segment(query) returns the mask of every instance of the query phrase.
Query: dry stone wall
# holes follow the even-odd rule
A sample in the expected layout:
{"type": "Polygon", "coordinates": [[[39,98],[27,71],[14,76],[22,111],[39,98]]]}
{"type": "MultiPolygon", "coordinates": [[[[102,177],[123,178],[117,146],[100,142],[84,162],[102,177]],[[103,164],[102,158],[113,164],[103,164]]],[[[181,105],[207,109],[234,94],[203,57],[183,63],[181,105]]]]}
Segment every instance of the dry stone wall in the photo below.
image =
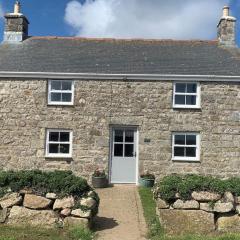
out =
{"type": "Polygon", "coordinates": [[[98,211],[98,205],[95,199],[91,197],[92,193],[91,190],[84,198],[80,199],[75,199],[71,196],[63,198],[58,198],[55,193],[49,193],[44,196],[39,196],[28,191],[21,191],[18,193],[7,193],[4,197],[0,198],[0,224],[5,224],[17,226],[26,225],[38,226],[46,228],[65,227],[63,228],[71,227],[75,225],[82,225],[86,227],[90,227],[94,217],[98,211]]]}
{"type": "Polygon", "coordinates": [[[77,175],[88,177],[97,168],[108,168],[109,158],[110,127],[114,125],[131,125],[138,126],[139,134],[139,171],[149,170],[159,177],[175,173],[198,173],[204,175],[212,175],[226,177],[239,175],[240,171],[240,89],[239,83],[219,82],[201,82],[201,109],[172,109],[172,95],[173,83],[169,81],[140,81],[115,81],[75,80],[75,89],[74,106],[47,106],[47,80],[31,79],[33,80],[0,79],[0,168],[5,170],[14,169],[71,170],[77,175]],[[171,133],[175,131],[188,131],[201,132],[201,151],[200,162],[176,162],[172,161],[171,133]],[[45,144],[46,132],[47,128],[60,128],[73,130],[73,154],[72,159],[45,159],[45,144]]]}
{"type": "Polygon", "coordinates": [[[207,234],[219,232],[228,232],[232,233],[236,232],[240,232],[240,206],[239,197],[234,196],[231,192],[227,192],[223,195],[215,193],[209,192],[193,192],[191,195],[192,199],[185,201],[180,198],[173,200],[169,203],[160,198],[160,195],[157,199],[157,212],[159,216],[161,224],[164,228],[165,232],[170,235],[175,235],[192,233],[197,234],[207,234]]]}

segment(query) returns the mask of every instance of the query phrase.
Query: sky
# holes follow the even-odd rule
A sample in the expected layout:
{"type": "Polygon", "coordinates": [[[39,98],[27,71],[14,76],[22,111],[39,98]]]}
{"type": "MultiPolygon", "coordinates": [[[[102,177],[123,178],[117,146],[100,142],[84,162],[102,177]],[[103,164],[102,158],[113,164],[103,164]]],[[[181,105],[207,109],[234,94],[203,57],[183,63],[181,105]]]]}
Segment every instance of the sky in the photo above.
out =
{"type": "MultiPolygon", "coordinates": [[[[240,0],[167,0],[71,0],[43,0],[39,1],[35,0],[21,0],[22,12],[30,20],[29,33],[32,36],[68,36],[125,38],[175,39],[216,39],[216,27],[222,14],[222,7],[227,4],[231,7],[231,15],[237,17],[239,20],[237,27],[237,39],[239,47],[240,45],[240,0]]],[[[12,12],[15,0],[0,0],[0,41],[2,41],[3,34],[4,20],[3,15],[7,12],[12,12]]]]}

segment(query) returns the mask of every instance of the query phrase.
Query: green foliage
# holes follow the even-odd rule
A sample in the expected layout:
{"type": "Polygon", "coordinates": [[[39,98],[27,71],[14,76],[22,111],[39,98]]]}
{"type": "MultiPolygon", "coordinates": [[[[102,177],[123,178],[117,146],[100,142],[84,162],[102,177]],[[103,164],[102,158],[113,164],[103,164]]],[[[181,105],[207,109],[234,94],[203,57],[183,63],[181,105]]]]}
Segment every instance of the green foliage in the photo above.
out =
{"type": "Polygon", "coordinates": [[[70,239],[77,240],[93,240],[95,235],[93,232],[88,229],[87,229],[82,226],[79,226],[70,230],[70,239]]]}
{"type": "Polygon", "coordinates": [[[0,225],[0,240],[54,240],[90,240],[94,239],[94,235],[91,231],[86,229],[81,226],[66,230],[58,229],[48,229],[25,226],[27,227],[23,227],[9,226],[4,225],[0,225]]]}
{"type": "Polygon", "coordinates": [[[29,171],[20,171],[16,172],[10,171],[6,172],[0,171],[0,194],[6,192],[6,189],[10,188],[13,191],[19,191],[23,189],[31,189],[36,192],[40,194],[44,194],[48,192],[53,192],[63,197],[63,196],[72,195],[76,197],[80,197],[84,195],[88,191],[92,189],[88,184],[86,180],[80,177],[75,176],[71,171],[61,171],[45,172],[38,170],[31,170],[29,171]]]}
{"type": "Polygon", "coordinates": [[[225,191],[229,191],[236,195],[240,195],[240,178],[221,179],[213,177],[208,176],[192,175],[170,175],[172,176],[167,176],[162,179],[158,184],[157,188],[161,198],[169,202],[170,202],[174,199],[176,194],[179,193],[182,199],[187,200],[191,198],[191,193],[194,191],[209,191],[218,193],[222,195],[225,191]]]}

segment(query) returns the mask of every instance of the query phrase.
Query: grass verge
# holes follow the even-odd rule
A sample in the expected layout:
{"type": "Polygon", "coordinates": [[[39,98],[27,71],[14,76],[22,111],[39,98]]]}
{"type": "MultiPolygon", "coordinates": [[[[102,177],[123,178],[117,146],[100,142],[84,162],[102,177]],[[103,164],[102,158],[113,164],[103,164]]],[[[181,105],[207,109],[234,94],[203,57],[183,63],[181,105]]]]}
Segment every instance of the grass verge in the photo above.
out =
{"type": "Polygon", "coordinates": [[[153,199],[153,195],[150,188],[139,187],[139,192],[143,208],[144,214],[145,219],[148,227],[148,238],[152,240],[156,240],[163,236],[163,230],[160,224],[159,219],[156,215],[156,204],[154,200],[153,199]]]}
{"type": "Polygon", "coordinates": [[[153,199],[153,195],[150,188],[146,188],[140,187],[139,192],[143,208],[144,214],[145,219],[148,226],[148,238],[152,240],[240,240],[240,234],[230,234],[218,236],[208,236],[210,237],[204,236],[193,235],[183,236],[178,236],[172,237],[164,235],[164,232],[161,226],[158,218],[156,215],[156,204],[154,200],[153,199]]]}
{"type": "Polygon", "coordinates": [[[3,226],[0,225],[0,240],[53,240],[90,240],[94,239],[94,234],[89,230],[85,229],[81,226],[73,228],[67,231],[66,231],[59,229],[46,229],[25,227],[21,227],[3,226]]]}

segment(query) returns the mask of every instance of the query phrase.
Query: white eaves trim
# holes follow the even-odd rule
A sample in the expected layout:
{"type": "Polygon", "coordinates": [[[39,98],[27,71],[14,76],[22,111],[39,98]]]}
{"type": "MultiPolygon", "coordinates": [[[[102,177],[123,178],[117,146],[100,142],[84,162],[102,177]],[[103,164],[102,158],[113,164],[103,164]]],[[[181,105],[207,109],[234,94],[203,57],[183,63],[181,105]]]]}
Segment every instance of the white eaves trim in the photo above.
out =
{"type": "Polygon", "coordinates": [[[240,76],[235,76],[213,75],[186,75],[164,74],[115,74],[93,73],[67,73],[45,72],[16,72],[0,71],[0,78],[26,78],[49,79],[76,79],[83,80],[124,80],[129,81],[134,80],[145,81],[149,80],[150,81],[190,81],[205,82],[203,81],[210,82],[225,82],[223,81],[232,82],[240,82],[240,76]]]}

